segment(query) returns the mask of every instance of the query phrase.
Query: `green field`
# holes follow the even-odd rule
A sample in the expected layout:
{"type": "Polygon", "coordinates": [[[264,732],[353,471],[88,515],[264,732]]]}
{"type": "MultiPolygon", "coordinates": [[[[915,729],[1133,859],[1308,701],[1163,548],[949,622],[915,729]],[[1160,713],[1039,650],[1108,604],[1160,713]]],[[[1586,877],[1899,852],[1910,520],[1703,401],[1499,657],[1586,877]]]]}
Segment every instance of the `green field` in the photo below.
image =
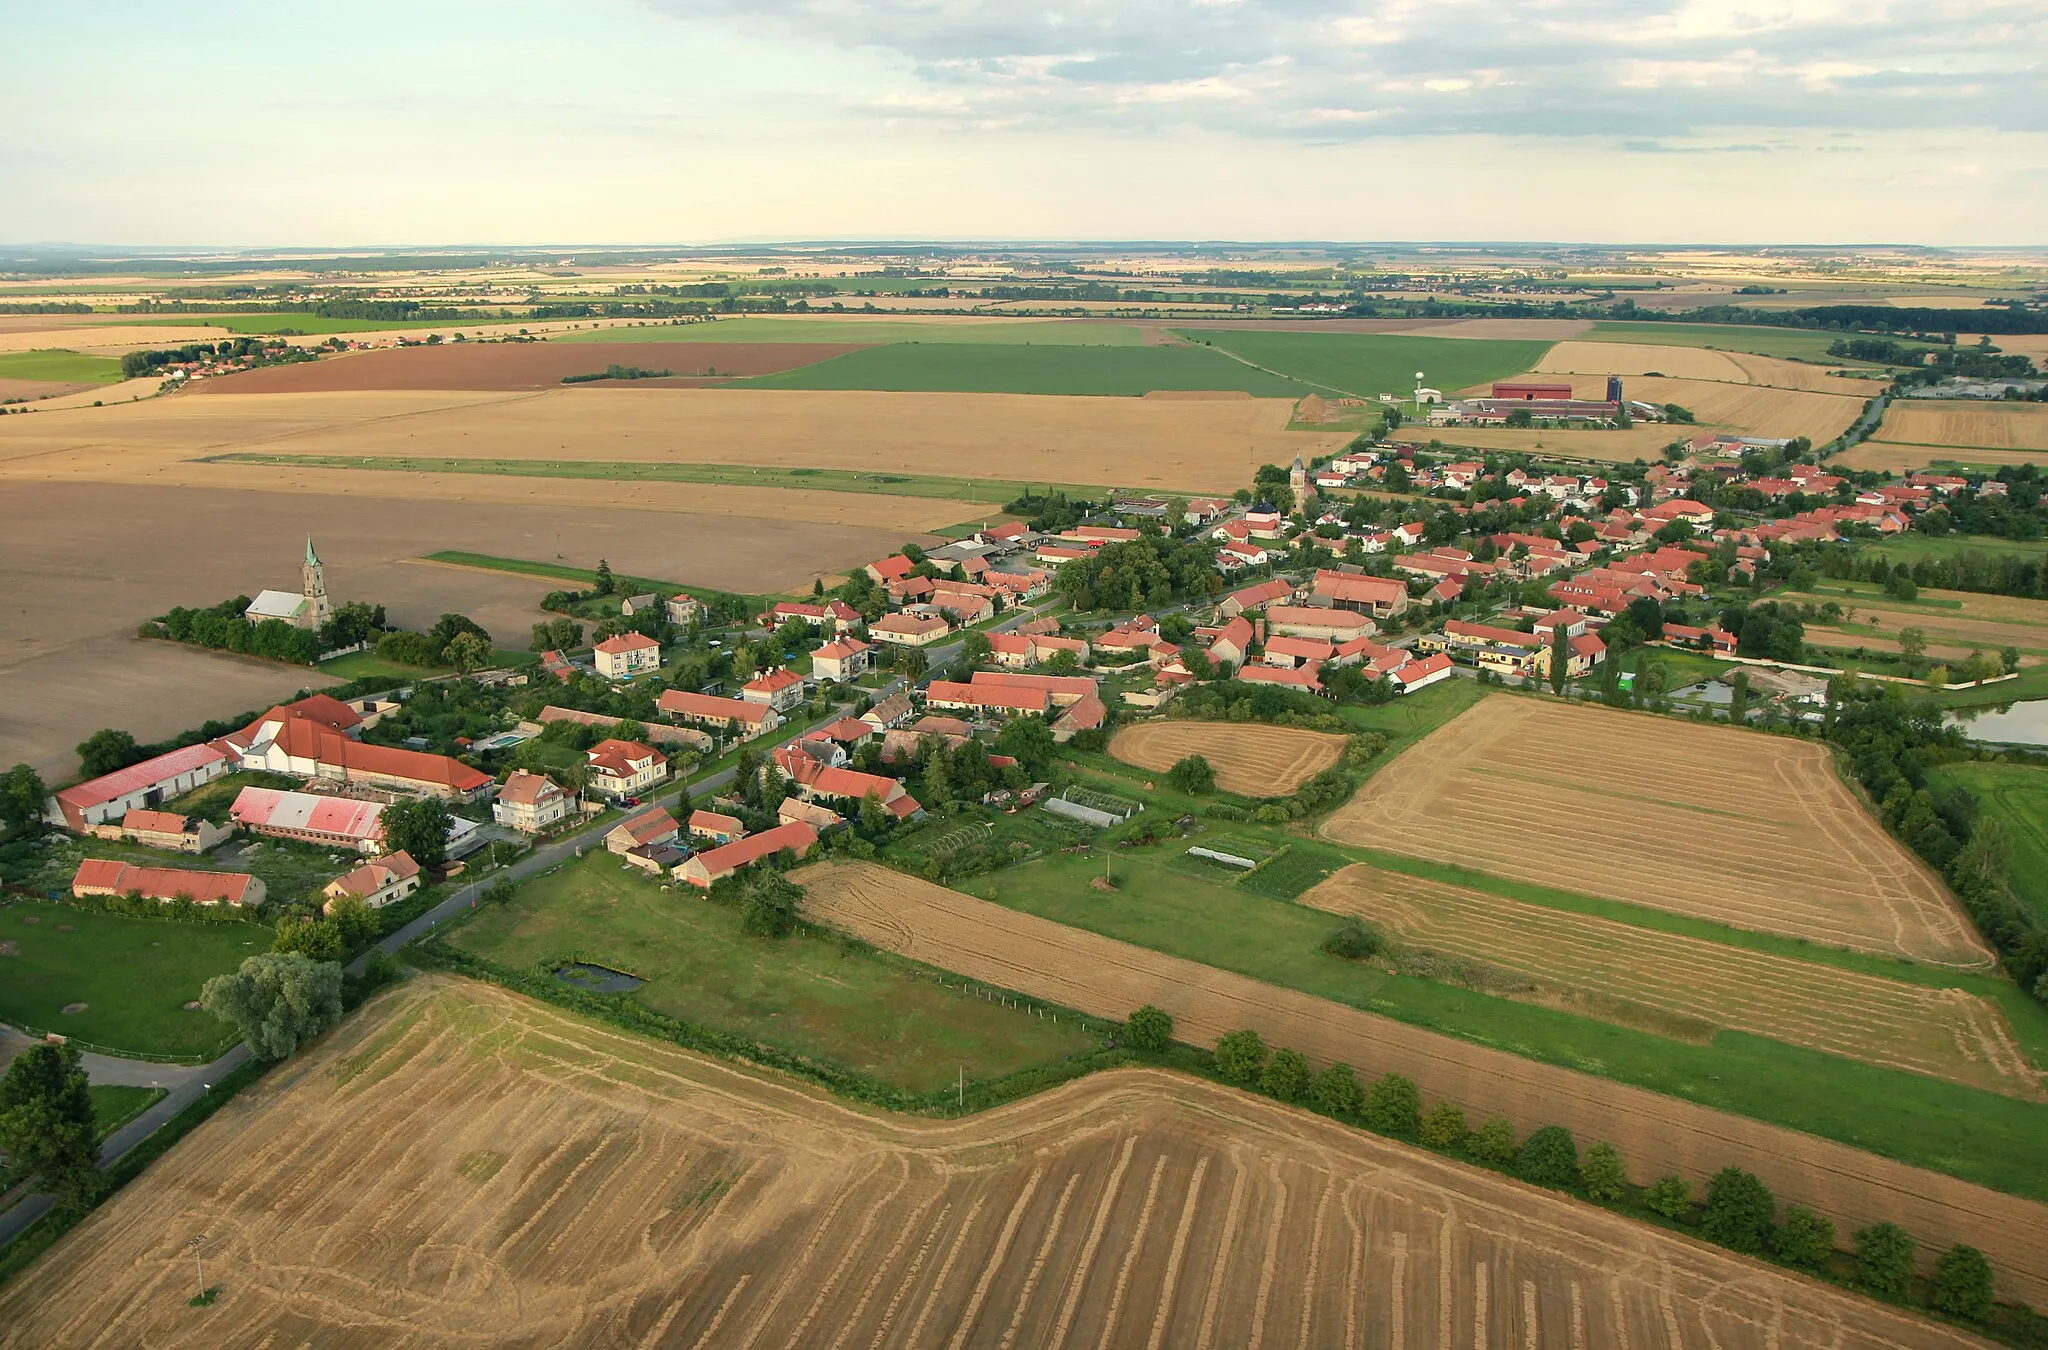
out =
{"type": "Polygon", "coordinates": [[[1868,364],[1827,356],[1826,348],[1844,335],[1835,332],[1765,326],[1720,325],[1679,322],[1642,322],[1601,320],[1596,322],[1592,330],[1573,340],[1687,347],[1703,347],[1851,367],[1868,364]]]}
{"type": "Polygon", "coordinates": [[[1354,397],[1374,398],[1383,393],[1400,396],[1413,392],[1416,371],[1423,371],[1426,385],[1448,392],[1512,376],[1533,366],[1551,346],[1549,342],[1473,340],[1388,335],[1247,330],[1184,330],[1179,336],[1227,351],[1258,366],[1316,387],[1354,397]]]}
{"type": "Polygon", "coordinates": [[[2048,926],[2048,769],[2021,764],[1959,763],[1939,767],[1931,775],[1937,784],[1959,784],[1977,795],[1982,815],[2001,821],[2011,838],[2010,876],[2015,897],[2030,910],[2039,922],[2048,926]]]}
{"type": "Polygon", "coordinates": [[[1170,845],[1114,854],[1115,892],[1103,893],[1088,884],[1103,868],[1100,856],[1049,857],[961,884],[961,889],[1025,912],[1507,1050],[1814,1134],[2018,1194],[2048,1200],[2048,1106],[1852,1061],[1742,1033],[1723,1031],[1703,1046],[1345,961],[1318,951],[1318,944],[1339,922],[1332,916],[1222,882],[1206,881],[1170,864],[1180,849],[1170,845]]]}
{"type": "Polygon", "coordinates": [[[1197,347],[1163,346],[1096,346],[918,342],[866,348],[786,372],[734,381],[732,387],[919,392],[973,392],[1053,395],[1138,396],[1154,390],[1202,390],[1241,391],[1255,396],[1297,398],[1312,391],[1304,383],[1263,372],[1219,352],[1197,347]]]}
{"type": "Polygon", "coordinates": [[[474,331],[486,324],[517,323],[522,316],[514,314],[486,319],[438,320],[374,320],[327,318],[308,312],[280,312],[228,314],[203,313],[173,318],[158,318],[136,321],[148,326],[182,327],[218,327],[235,334],[262,335],[287,331],[316,335],[387,331],[404,329],[437,330],[445,332],[474,331]]]}
{"type": "Polygon", "coordinates": [[[1863,550],[1879,553],[1894,561],[1916,562],[1922,559],[1946,559],[1972,553],[2002,556],[2006,555],[2038,558],[2048,553],[2048,540],[2023,541],[1991,536],[1957,535],[1929,535],[1914,530],[1882,539],[1863,542],[1863,550]]]}
{"type": "Polygon", "coordinates": [[[925,1092],[950,1086],[963,1069],[969,1079],[991,1079],[1093,1050],[1094,1038],[1073,1022],[1055,1022],[945,986],[920,969],[828,935],[802,934],[774,942],[744,935],[737,912],[684,885],[664,892],[652,878],[599,851],[522,886],[512,902],[480,911],[449,939],[457,946],[500,966],[525,968],[574,958],[644,978],[634,998],[657,1012],[740,1038],[766,1043],[853,1071],[904,1091],[925,1092]]]}
{"type": "Polygon", "coordinates": [[[24,902],[0,908],[0,942],[16,943],[18,954],[0,957],[0,1021],[62,1033],[118,1052],[211,1059],[233,1044],[235,1034],[209,1014],[183,1009],[209,977],[234,970],[246,956],[269,950],[272,934],[266,927],[234,922],[182,922],[96,913],[64,905],[24,902]],[[84,1011],[66,1015],[60,1010],[72,1003],[85,1003],[84,1011]]]}
{"type": "MultiPolygon", "coordinates": [[[[423,556],[428,561],[437,562],[569,582],[581,587],[595,586],[595,570],[542,561],[514,559],[457,550],[441,550],[423,556]]],[[[615,574],[616,594],[622,596],[648,590],[659,590],[671,593],[689,593],[702,598],[719,593],[709,588],[686,586],[673,582],[615,574]]],[[[523,657],[530,662],[538,659],[534,653],[523,653],[523,657]]],[[[503,654],[494,650],[494,657],[503,654]]]]}
{"type": "Polygon", "coordinates": [[[829,343],[1082,346],[1139,347],[1147,340],[1141,328],[1124,324],[1036,320],[997,320],[982,322],[933,322],[856,317],[834,318],[812,317],[749,317],[677,324],[649,321],[646,327],[582,329],[549,336],[553,342],[704,342],[829,343]]]}
{"type": "Polygon", "coordinates": [[[112,384],[122,379],[120,361],[112,358],[92,356],[62,349],[43,349],[30,351],[0,353],[0,379],[91,384],[112,384]]]}

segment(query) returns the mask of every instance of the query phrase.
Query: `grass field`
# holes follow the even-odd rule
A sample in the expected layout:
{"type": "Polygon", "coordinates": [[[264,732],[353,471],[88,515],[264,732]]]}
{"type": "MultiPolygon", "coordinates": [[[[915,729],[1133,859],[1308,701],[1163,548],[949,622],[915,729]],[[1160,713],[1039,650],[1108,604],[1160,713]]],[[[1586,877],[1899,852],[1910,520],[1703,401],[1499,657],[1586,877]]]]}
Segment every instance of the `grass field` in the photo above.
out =
{"type": "Polygon", "coordinates": [[[940,321],[859,317],[748,317],[705,323],[575,331],[554,336],[550,341],[574,343],[630,340],[636,342],[757,342],[780,343],[843,342],[1137,347],[1146,344],[1146,332],[1137,326],[1103,323],[1008,319],[940,321]]]}
{"type": "Polygon", "coordinates": [[[989,1079],[1089,1050],[1095,1043],[1077,1025],[1052,1023],[941,985],[919,971],[848,948],[832,937],[805,934],[772,943],[742,933],[737,912],[683,886],[665,892],[650,878],[601,851],[522,886],[510,904],[480,911],[451,938],[457,946],[500,965],[519,968],[572,958],[627,972],[647,981],[633,997],[658,1012],[741,1038],[773,1044],[913,1092],[946,1087],[963,1068],[970,1079],[989,1079]]]}
{"type": "Polygon", "coordinates": [[[1446,392],[1515,375],[1535,363],[1549,347],[1548,343],[1343,333],[1265,332],[1246,330],[1186,330],[1178,335],[1219,348],[1261,367],[1326,391],[1371,399],[1384,392],[1398,397],[1413,391],[1416,371],[1423,371],[1426,384],[1446,392]]]}
{"type": "Polygon", "coordinates": [[[1298,397],[1311,392],[1305,383],[1260,371],[1220,353],[1198,347],[1037,345],[919,342],[867,348],[787,372],[733,382],[738,387],[772,389],[1000,393],[1037,395],[1140,396],[1152,391],[1235,391],[1258,397],[1298,397]]]}
{"type": "Polygon", "coordinates": [[[1941,766],[1931,773],[1936,784],[1959,783],[1978,797],[1981,815],[2002,822],[2011,840],[2010,876],[2013,892],[2043,926],[2048,926],[2048,769],[2017,764],[1961,763],[1941,766]]]}
{"type": "Polygon", "coordinates": [[[1961,535],[1932,535],[1910,530],[1881,539],[1862,542],[1863,550],[1882,554],[1894,561],[1914,562],[1923,559],[1944,559],[1972,553],[2020,556],[2038,558],[2048,553],[2048,540],[2023,541],[1991,536],[1961,535]]]}
{"type": "Polygon", "coordinates": [[[1577,341],[1599,341],[1682,347],[1710,347],[1776,357],[1837,364],[1848,368],[1864,364],[1827,356],[1826,348],[1841,337],[1839,333],[1764,326],[1713,325],[1678,322],[1637,322],[1601,320],[1594,323],[1592,331],[1580,336],[1577,341]]]}
{"type": "Polygon", "coordinates": [[[210,1058],[234,1042],[234,1034],[208,1013],[184,1010],[208,977],[234,970],[245,957],[268,950],[272,935],[266,927],[237,923],[188,923],[96,913],[62,905],[24,902],[0,908],[0,941],[17,946],[17,954],[0,956],[0,1020],[65,1034],[118,1052],[210,1058]],[[87,1006],[69,1015],[61,1009],[77,1002],[87,1006]]]}
{"type": "Polygon", "coordinates": [[[1809,592],[1786,592],[1782,598],[1802,604],[1833,601],[1856,616],[1844,625],[1853,632],[1860,627],[1875,627],[1878,632],[1894,637],[1905,628],[1920,627],[1928,641],[1995,652],[2010,644],[2024,652],[2048,653],[2048,601],[1974,593],[1922,590],[1914,601],[1893,600],[1868,584],[1826,580],[1809,592]]]}
{"type": "Polygon", "coordinates": [[[111,384],[122,380],[121,364],[118,360],[59,349],[44,349],[21,352],[0,352],[0,379],[88,384],[111,384]]]}

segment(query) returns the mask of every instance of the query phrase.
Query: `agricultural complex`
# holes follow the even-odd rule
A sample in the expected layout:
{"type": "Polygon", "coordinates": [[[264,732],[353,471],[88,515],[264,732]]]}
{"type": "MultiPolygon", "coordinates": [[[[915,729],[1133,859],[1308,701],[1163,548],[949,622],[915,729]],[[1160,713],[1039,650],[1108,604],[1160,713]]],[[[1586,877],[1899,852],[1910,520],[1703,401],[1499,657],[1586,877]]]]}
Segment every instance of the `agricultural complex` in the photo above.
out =
{"type": "Polygon", "coordinates": [[[1237,724],[1210,725],[1166,722],[1130,727],[1118,733],[1109,750],[1116,758],[1138,767],[1162,773],[1187,756],[1198,755],[1209,761],[1221,789],[1249,797],[1284,796],[1337,761],[1346,746],[1342,737],[1290,728],[1237,724]]]}

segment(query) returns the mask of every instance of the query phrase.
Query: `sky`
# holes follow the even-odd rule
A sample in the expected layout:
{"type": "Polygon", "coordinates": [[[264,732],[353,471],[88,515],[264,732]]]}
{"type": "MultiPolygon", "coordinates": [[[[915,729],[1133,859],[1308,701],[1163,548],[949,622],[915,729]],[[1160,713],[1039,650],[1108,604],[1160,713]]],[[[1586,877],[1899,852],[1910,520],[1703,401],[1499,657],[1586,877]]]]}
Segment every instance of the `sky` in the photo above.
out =
{"type": "Polygon", "coordinates": [[[121,0],[0,0],[8,56],[0,89],[0,241],[147,245],[710,243],[779,239],[1549,240],[1599,242],[2042,244],[2048,223],[2048,3],[2038,0],[1053,0],[355,0],[340,6],[228,0],[177,10],[121,0]]]}

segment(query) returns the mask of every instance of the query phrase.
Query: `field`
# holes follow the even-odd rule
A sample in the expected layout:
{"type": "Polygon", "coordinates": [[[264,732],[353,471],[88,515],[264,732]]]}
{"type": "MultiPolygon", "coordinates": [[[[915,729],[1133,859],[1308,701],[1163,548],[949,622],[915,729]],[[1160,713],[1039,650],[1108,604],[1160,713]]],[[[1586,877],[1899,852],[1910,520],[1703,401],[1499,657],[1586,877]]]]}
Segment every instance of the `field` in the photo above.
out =
{"type": "Polygon", "coordinates": [[[1958,783],[1978,796],[1981,816],[2003,824],[2011,842],[2010,876],[2015,897],[2032,912],[2038,922],[2048,926],[2048,769],[2016,764],[1959,763],[1938,767],[1932,775],[1938,784],[1958,783]]]}
{"type": "Polygon", "coordinates": [[[1867,585],[1829,581],[1822,582],[1811,592],[1786,592],[1783,598],[1799,603],[1821,603],[1831,600],[1854,614],[1852,626],[1875,627],[1881,633],[1893,636],[1907,627],[1919,627],[1931,643],[1943,643],[1995,652],[2010,644],[2026,651],[2048,654],[2048,601],[1973,593],[1924,589],[1913,602],[1893,600],[1867,585]]]}
{"type": "Polygon", "coordinates": [[[1882,424],[1872,439],[1877,443],[1974,450],[2048,452],[2048,404],[1991,402],[1956,400],[1900,399],[1888,405],[1882,424]]]}
{"type": "Polygon", "coordinates": [[[1789,1350],[1959,1350],[1975,1339],[1858,1297],[1253,1097],[1151,1070],[1108,1073],[982,1117],[946,1124],[881,1120],[682,1052],[589,1025],[497,992],[435,979],[387,995],[287,1074],[274,1074],[244,1093],[0,1293],[0,1347],[104,1342],[188,1347],[289,1341],[342,1349],[463,1342],[557,1346],[1173,1345],[1582,1345],[1774,1344],[1789,1350]],[[220,1302],[195,1311],[185,1239],[203,1232],[207,1272],[222,1274],[220,1302]]]}
{"type": "Polygon", "coordinates": [[[1675,347],[1710,347],[1733,352],[1747,352],[1765,356],[1844,365],[1853,365],[1828,356],[1825,349],[1841,335],[1822,331],[1760,326],[1715,325],[1674,322],[1634,322],[1601,320],[1578,340],[1675,347]]]}
{"type": "Polygon", "coordinates": [[[1234,391],[1261,398],[1296,398],[1311,392],[1307,385],[1197,346],[1082,346],[925,342],[861,348],[818,364],[746,381],[749,387],[763,389],[990,393],[994,394],[1137,397],[1153,391],[1234,391]]]}
{"type": "Polygon", "coordinates": [[[1884,832],[1836,777],[1824,746],[1601,709],[1495,698],[1476,706],[1380,771],[1322,827],[1328,839],[1465,865],[1517,880],[1563,887],[1820,943],[1962,967],[1987,966],[1992,956],[1937,880],[1884,832]]]}
{"type": "Polygon", "coordinates": [[[647,981],[632,996],[658,1012],[746,1040],[766,1042],[853,1071],[904,1091],[925,1092],[954,1085],[957,1073],[983,1081],[1094,1049],[1094,1040],[1073,1022],[1058,1024],[955,990],[904,966],[846,949],[829,937],[795,936],[778,944],[743,934],[737,910],[713,903],[689,888],[664,889],[607,852],[599,851],[522,886],[513,901],[478,912],[449,940],[497,965],[520,969],[573,958],[626,972],[647,981]]]}
{"type": "Polygon", "coordinates": [[[35,901],[0,906],[0,946],[14,949],[0,958],[0,1021],[58,1032],[119,1052],[211,1058],[233,1042],[233,1033],[208,1013],[185,1010],[207,978],[234,970],[245,957],[270,949],[269,929],[240,923],[186,923],[105,914],[35,901]],[[78,1002],[86,1007],[68,1015],[62,1009],[78,1002]]]}
{"type": "MultiPolygon", "coordinates": [[[[1580,397],[1604,397],[1603,377],[1611,375],[1696,380],[1841,394],[1865,400],[1881,390],[1883,384],[1834,376],[1824,367],[1748,353],[1716,351],[1698,347],[1642,345],[1598,342],[1562,342],[1551,348],[1529,373],[1534,374],[1574,374],[1589,378],[1574,382],[1580,397]]],[[[1631,397],[1654,397],[1638,391],[1631,377],[1625,380],[1625,392],[1631,397]]]]}
{"type": "Polygon", "coordinates": [[[2048,1206],[1985,1189],[1824,1140],[1403,1024],[1350,1007],[1045,920],[870,866],[831,863],[796,874],[808,890],[806,912],[891,951],[1100,1016],[1119,1017],[1149,1001],[1175,1016],[1177,1038],[1206,1046],[1238,1027],[1256,1028],[1270,1045],[1294,1047],[1316,1065],[1345,1061],[1364,1074],[1403,1073],[1418,1083],[1426,1102],[1451,1099],[1472,1119],[1505,1114],[1524,1133],[1542,1124],[1562,1124],[1584,1144],[1600,1139],[1616,1144],[1637,1181],[1674,1171],[1698,1179],[1729,1163],[1751,1169],[1786,1202],[1808,1203],[1850,1228],[1881,1215],[1909,1227],[1926,1246],[1965,1240],[1983,1248],[2000,1272],[2001,1286],[2024,1298],[2048,1292],[2048,1206]]]}
{"type": "Polygon", "coordinates": [[[1544,352],[1546,343],[1494,341],[1399,335],[1205,329],[1182,331],[1179,335],[1230,352],[1252,364],[1328,391],[1371,399],[1381,394],[1406,395],[1415,389],[1415,372],[1424,371],[1426,384],[1447,391],[1506,377],[1533,364],[1544,352]]]}
{"type": "Polygon", "coordinates": [[[1726,1028],[2038,1100],[2040,1081],[1998,1007],[1964,991],[1901,983],[1841,969],[1524,903],[1506,897],[1360,864],[1307,891],[1301,903],[1337,914],[1357,915],[1411,945],[1534,979],[1534,987],[1506,990],[1510,995],[1678,1037],[1708,1037],[1726,1028]]]}
{"type": "Polygon", "coordinates": [[[564,377],[599,372],[612,365],[675,371],[674,377],[631,381],[630,388],[681,387],[713,379],[766,374],[829,359],[859,349],[841,344],[780,344],[758,343],[703,344],[680,349],[671,344],[609,342],[566,347],[553,343],[471,343],[381,349],[333,356],[311,362],[269,367],[204,381],[198,392],[210,394],[261,394],[393,390],[532,390],[560,388],[564,377]]]}
{"type": "Polygon", "coordinates": [[[1394,441],[1425,446],[1437,441],[1451,447],[1525,452],[1543,456],[1612,463],[1629,463],[1639,459],[1655,462],[1666,446],[1694,435],[1700,428],[1669,424],[1639,422],[1628,428],[1606,430],[1580,429],[1430,426],[1422,423],[1406,423],[1390,437],[1394,441]]]}
{"type": "MultiPolygon", "coordinates": [[[[749,316],[722,318],[714,322],[631,328],[632,342],[679,343],[915,343],[1029,345],[1136,346],[1158,341],[1155,330],[1136,325],[1050,319],[921,316],[903,319],[856,316],[830,317],[775,317],[749,316]]],[[[549,340],[564,343],[620,341],[617,329],[596,329],[557,334],[549,340]]]]}
{"type": "Polygon", "coordinates": [[[0,379],[71,384],[110,384],[121,380],[121,366],[119,361],[103,357],[85,355],[69,350],[31,350],[0,353],[0,379]]]}
{"type": "Polygon", "coordinates": [[[1162,774],[1182,758],[1198,754],[1206,758],[1215,772],[1217,785],[1225,791],[1253,798],[1290,795],[1304,782],[1336,762],[1346,747],[1346,737],[1268,725],[1200,722],[1150,721],[1119,730],[1110,746],[1110,754],[1126,763],[1162,774]]]}

